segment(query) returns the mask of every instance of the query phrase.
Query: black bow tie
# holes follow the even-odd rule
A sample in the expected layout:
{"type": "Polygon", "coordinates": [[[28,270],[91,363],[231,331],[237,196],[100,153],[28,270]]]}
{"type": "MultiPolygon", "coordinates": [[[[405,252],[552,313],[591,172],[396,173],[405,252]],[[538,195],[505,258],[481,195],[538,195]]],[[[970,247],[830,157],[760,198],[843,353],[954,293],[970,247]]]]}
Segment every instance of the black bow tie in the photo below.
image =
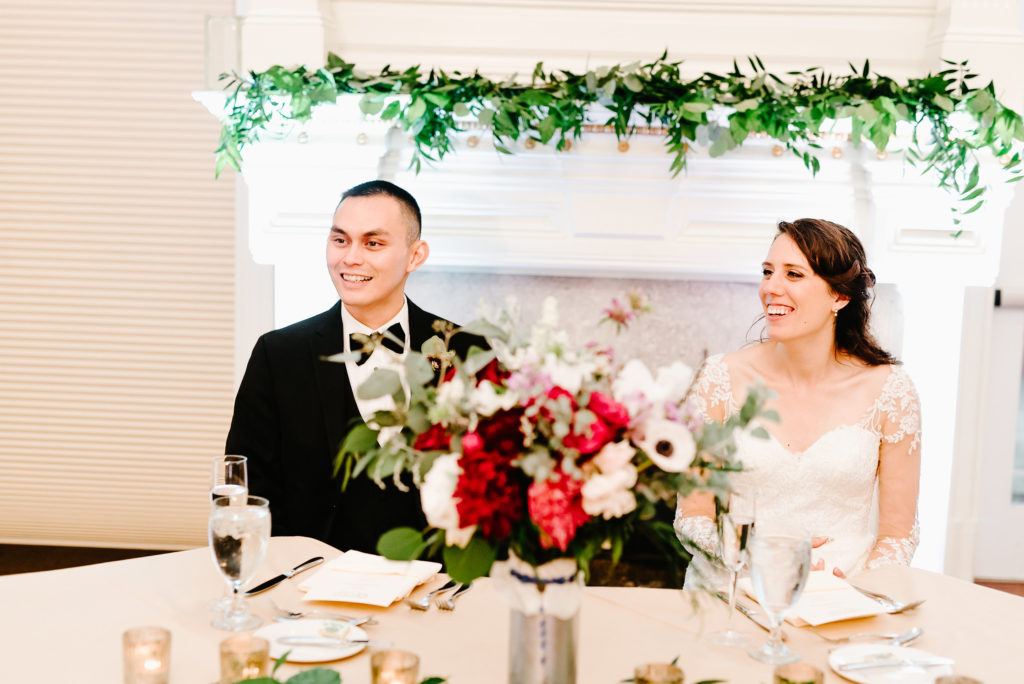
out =
{"type": "Polygon", "coordinates": [[[385,331],[378,331],[368,335],[361,333],[351,333],[350,338],[350,351],[361,351],[361,357],[356,363],[361,366],[377,348],[382,346],[398,354],[402,354],[404,350],[405,333],[400,324],[395,323],[385,331]]]}

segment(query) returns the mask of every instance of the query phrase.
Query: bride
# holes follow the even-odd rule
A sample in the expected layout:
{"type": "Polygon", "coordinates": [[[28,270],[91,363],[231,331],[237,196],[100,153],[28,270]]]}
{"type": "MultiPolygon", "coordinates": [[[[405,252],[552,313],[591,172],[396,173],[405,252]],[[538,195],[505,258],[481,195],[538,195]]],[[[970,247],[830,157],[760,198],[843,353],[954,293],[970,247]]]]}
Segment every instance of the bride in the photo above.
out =
{"type": "MultiPolygon", "coordinates": [[[[812,535],[814,570],[828,570],[840,577],[883,564],[909,564],[918,543],[917,505],[920,463],[920,407],[913,384],[893,356],[878,346],[868,329],[872,287],[875,281],[859,239],[845,227],[824,220],[804,219],[782,223],[766,257],[759,291],[768,339],[735,353],[708,357],[691,389],[691,404],[705,421],[723,421],[744,403],[744,389],[759,380],[777,395],[766,406],[779,414],[780,422],[762,424],[771,435],[767,440],[747,435],[740,437],[737,454],[744,468],[730,479],[734,490],[755,499],[758,525],[776,520],[801,525],[812,535]]],[[[674,528],[683,543],[717,556],[713,497],[705,492],[679,500],[674,528]]],[[[722,576],[701,552],[695,552],[685,581],[688,588],[720,583],[722,576]]]]}

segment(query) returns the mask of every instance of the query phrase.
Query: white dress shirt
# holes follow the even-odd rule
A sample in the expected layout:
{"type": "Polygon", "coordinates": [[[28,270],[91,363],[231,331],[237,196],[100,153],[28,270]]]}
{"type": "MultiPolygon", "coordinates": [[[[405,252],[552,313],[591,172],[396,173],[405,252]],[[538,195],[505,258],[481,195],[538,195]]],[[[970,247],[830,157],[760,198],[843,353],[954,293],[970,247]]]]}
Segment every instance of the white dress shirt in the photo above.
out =
{"type": "MultiPolygon", "coordinates": [[[[410,341],[408,302],[406,301],[397,315],[377,329],[370,328],[355,318],[347,309],[343,302],[341,309],[344,353],[352,352],[350,335],[357,333],[369,335],[375,332],[386,330],[397,322],[405,332],[405,342],[403,354],[398,354],[381,345],[377,346],[366,361],[361,365],[349,360],[345,364],[357,407],[363,419],[372,427],[376,427],[370,420],[375,412],[382,410],[392,410],[396,407],[392,396],[385,396],[373,399],[361,399],[358,394],[358,388],[377,368],[388,368],[398,372],[408,395],[403,359],[408,352],[410,341]]],[[[393,428],[382,430],[379,441],[383,445],[393,428]]]]}

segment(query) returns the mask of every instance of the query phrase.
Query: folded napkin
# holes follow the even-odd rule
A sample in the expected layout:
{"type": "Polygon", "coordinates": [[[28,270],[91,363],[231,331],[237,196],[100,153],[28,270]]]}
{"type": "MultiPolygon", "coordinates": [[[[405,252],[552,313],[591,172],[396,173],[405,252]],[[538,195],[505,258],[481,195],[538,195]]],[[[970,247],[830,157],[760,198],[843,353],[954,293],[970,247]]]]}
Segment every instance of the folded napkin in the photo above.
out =
{"type": "MultiPolygon", "coordinates": [[[[837,621],[877,615],[885,612],[880,604],[857,591],[845,580],[837,577],[828,572],[811,572],[809,576],[802,595],[785,620],[797,626],[810,625],[815,626],[837,621]]],[[[750,578],[742,578],[739,582],[740,588],[756,601],[750,578]]]]}
{"type": "Polygon", "coordinates": [[[441,563],[416,560],[412,561],[392,561],[376,555],[355,551],[349,551],[322,566],[320,570],[300,584],[299,589],[306,592],[305,601],[334,601],[367,604],[385,607],[407,596],[417,586],[427,581],[440,571],[441,563]]]}

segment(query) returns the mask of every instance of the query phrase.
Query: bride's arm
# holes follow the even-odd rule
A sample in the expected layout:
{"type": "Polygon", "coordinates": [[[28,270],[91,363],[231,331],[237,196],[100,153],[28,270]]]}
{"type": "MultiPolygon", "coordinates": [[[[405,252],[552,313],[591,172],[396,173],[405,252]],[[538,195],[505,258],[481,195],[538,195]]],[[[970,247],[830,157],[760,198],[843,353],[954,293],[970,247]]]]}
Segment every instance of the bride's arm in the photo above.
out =
{"type": "Polygon", "coordinates": [[[920,468],[920,412],[918,396],[910,380],[903,371],[898,370],[899,376],[887,408],[879,454],[879,518],[877,539],[867,561],[868,568],[891,564],[909,565],[918,544],[919,536],[917,514],[920,468]]]}

